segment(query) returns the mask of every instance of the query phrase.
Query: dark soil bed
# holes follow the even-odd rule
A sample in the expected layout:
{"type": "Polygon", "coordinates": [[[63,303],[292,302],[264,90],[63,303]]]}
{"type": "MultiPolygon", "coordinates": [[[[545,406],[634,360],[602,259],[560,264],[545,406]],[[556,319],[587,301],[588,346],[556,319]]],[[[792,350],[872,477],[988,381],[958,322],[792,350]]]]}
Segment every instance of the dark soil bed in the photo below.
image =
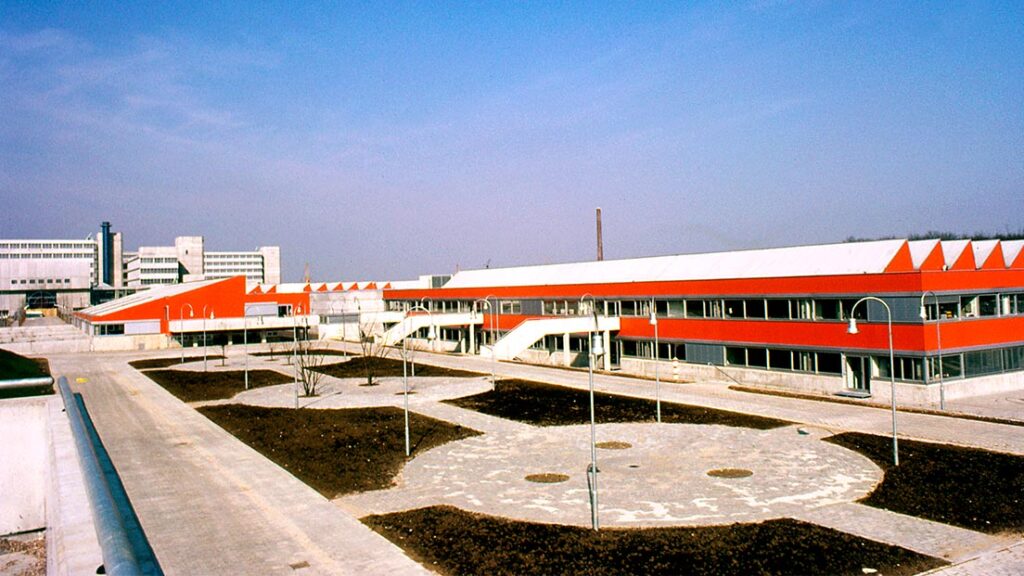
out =
{"type": "Polygon", "coordinates": [[[825,440],[859,452],[870,458],[885,471],[884,481],[862,502],[871,506],[984,532],[995,533],[1005,531],[1024,532],[1024,457],[968,448],[899,439],[899,467],[892,466],[892,438],[858,433],[842,433],[825,440]]]}
{"type": "MultiPolygon", "coordinates": [[[[451,404],[491,415],[539,426],[560,426],[589,422],[589,392],[582,390],[523,380],[499,380],[495,389],[481,394],[445,401],[451,404]]],[[[786,421],[707,408],[662,402],[662,421],[669,423],[714,424],[762,429],[770,429],[792,424],[786,421]]],[[[595,417],[599,423],[633,422],[655,422],[655,401],[600,393],[595,393],[595,417]]]]}
{"type": "MultiPolygon", "coordinates": [[[[228,399],[245,390],[244,371],[201,372],[178,370],[150,370],[143,373],[182,401],[189,402],[228,399]]],[[[249,388],[256,388],[293,382],[293,378],[272,370],[249,370],[249,388]]]]}
{"type": "MultiPolygon", "coordinates": [[[[156,358],[139,360],[129,362],[129,365],[138,370],[156,369],[167,368],[173,366],[182,364],[181,357],[156,358]]],[[[203,360],[203,356],[186,356],[184,362],[189,363],[203,360]]],[[[207,356],[207,361],[219,360],[224,357],[219,355],[215,356],[207,356]]]]}
{"type": "MultiPolygon", "coordinates": [[[[401,360],[389,358],[372,358],[360,356],[345,362],[320,367],[315,370],[333,377],[346,378],[366,377],[366,363],[371,363],[376,377],[401,377],[403,373],[403,364],[401,360]]],[[[476,372],[440,367],[416,363],[415,372],[416,377],[479,377],[485,374],[476,372]]]]}
{"type": "Polygon", "coordinates": [[[42,358],[28,358],[0,348],[0,380],[31,378],[50,376],[50,374],[47,360],[42,358]]]}
{"type": "MultiPolygon", "coordinates": [[[[239,405],[221,405],[199,408],[201,413],[328,498],[348,493],[389,488],[406,461],[404,443],[404,414],[397,408],[339,409],[300,409],[268,408],[239,405]]],[[[413,455],[448,442],[478,435],[476,431],[410,412],[411,443],[413,455]]]]}
{"type": "Polygon", "coordinates": [[[887,575],[909,575],[947,564],[941,560],[810,524],[791,520],[777,520],[760,523],[698,528],[605,529],[599,532],[584,528],[531,523],[501,519],[439,506],[405,512],[365,517],[362,521],[428,566],[445,574],[575,574],[598,575],[626,574],[707,575],[796,574],[863,575],[866,567],[887,575]]]}

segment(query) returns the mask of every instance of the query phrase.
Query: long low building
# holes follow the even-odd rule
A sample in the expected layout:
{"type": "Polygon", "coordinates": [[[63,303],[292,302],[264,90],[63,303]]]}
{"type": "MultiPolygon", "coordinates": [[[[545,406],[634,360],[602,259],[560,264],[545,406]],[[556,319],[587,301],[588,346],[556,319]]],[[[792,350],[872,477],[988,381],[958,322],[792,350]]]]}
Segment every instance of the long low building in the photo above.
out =
{"type": "Polygon", "coordinates": [[[945,399],[1024,387],[1024,241],[910,240],[889,240],[466,271],[447,277],[424,277],[411,282],[247,285],[244,277],[160,287],[79,312],[75,322],[100,342],[93,348],[119,347],[193,346],[202,341],[238,345],[253,329],[257,341],[291,336],[296,330],[351,342],[372,335],[385,346],[407,343],[441,352],[476,354],[500,360],[579,367],[589,364],[593,345],[597,369],[678,381],[710,379],[791,390],[889,399],[891,378],[896,379],[898,399],[936,405],[945,399]]]}
{"type": "Polygon", "coordinates": [[[434,314],[479,310],[480,323],[459,330],[442,329],[439,337],[468,351],[534,363],[585,366],[589,360],[588,331],[601,333],[599,368],[671,380],[714,379],[804,391],[866,395],[888,399],[891,373],[898,383],[898,397],[923,403],[940,403],[941,399],[1024,387],[1024,241],[887,240],[457,272],[442,288],[384,291],[389,310],[428,309],[434,314]],[[850,334],[849,318],[860,320],[858,333],[850,334]],[[893,358],[890,363],[889,326],[891,313],[893,358]]]}

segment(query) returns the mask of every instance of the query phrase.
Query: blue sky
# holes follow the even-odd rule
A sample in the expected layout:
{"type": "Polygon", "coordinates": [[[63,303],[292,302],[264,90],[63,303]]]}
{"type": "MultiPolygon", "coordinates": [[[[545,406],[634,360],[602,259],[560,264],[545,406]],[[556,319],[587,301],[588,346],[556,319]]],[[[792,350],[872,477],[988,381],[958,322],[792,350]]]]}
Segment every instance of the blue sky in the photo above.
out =
{"type": "Polygon", "coordinates": [[[7,0],[0,7],[0,237],[82,237],[109,219],[130,246],[169,244],[176,235],[205,235],[208,249],[251,249],[268,243],[281,245],[286,280],[298,280],[307,261],[315,279],[398,279],[462,269],[593,259],[595,206],[604,208],[606,258],[840,241],[849,236],[898,235],[937,229],[966,232],[1020,230],[1024,220],[1024,3],[871,2],[603,3],[83,3],[45,4],[7,0]]]}

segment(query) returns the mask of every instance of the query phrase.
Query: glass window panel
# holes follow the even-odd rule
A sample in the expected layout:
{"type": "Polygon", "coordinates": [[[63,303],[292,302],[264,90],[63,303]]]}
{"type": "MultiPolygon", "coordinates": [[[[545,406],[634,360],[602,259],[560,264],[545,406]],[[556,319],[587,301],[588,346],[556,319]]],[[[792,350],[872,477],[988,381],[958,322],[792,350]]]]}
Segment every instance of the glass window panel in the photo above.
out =
{"type": "Polygon", "coordinates": [[[704,318],[704,302],[701,300],[686,300],[686,309],[687,317],[696,318],[704,318]]]}
{"type": "Polygon", "coordinates": [[[669,316],[676,317],[685,317],[685,301],[671,301],[668,303],[669,307],[669,316]]]}
{"type": "Polygon", "coordinates": [[[745,317],[744,306],[744,302],[741,300],[724,300],[724,306],[725,316],[729,318],[741,318],[745,317]]]}
{"type": "Polygon", "coordinates": [[[790,370],[793,368],[792,359],[792,353],[788,350],[769,349],[769,364],[771,369],[776,370],[790,370]]]}
{"type": "Polygon", "coordinates": [[[789,300],[768,299],[767,302],[767,317],[773,319],[789,319],[789,300]]]}
{"type": "Polygon", "coordinates": [[[749,366],[754,367],[767,368],[767,350],[763,348],[749,348],[747,351],[747,362],[749,366]]]}
{"type": "Polygon", "coordinates": [[[739,347],[726,347],[726,363],[729,365],[733,365],[746,366],[746,349],[739,347]]]}
{"type": "Polygon", "coordinates": [[[817,360],[817,372],[821,373],[838,374],[842,373],[842,366],[841,355],[838,353],[820,352],[816,354],[817,360]]]}
{"type": "Polygon", "coordinates": [[[841,314],[840,303],[838,299],[824,299],[822,300],[815,300],[815,317],[819,319],[828,320],[841,320],[841,314]]]}
{"type": "Polygon", "coordinates": [[[765,319],[765,303],[763,299],[749,299],[745,301],[746,313],[747,318],[765,319]]]}
{"type": "Polygon", "coordinates": [[[1001,371],[1001,355],[998,350],[983,350],[964,353],[965,371],[967,376],[971,376],[995,373],[1001,371]]]}
{"type": "Polygon", "coordinates": [[[978,297],[978,310],[980,316],[994,316],[998,314],[998,301],[996,295],[983,295],[978,297]]]}

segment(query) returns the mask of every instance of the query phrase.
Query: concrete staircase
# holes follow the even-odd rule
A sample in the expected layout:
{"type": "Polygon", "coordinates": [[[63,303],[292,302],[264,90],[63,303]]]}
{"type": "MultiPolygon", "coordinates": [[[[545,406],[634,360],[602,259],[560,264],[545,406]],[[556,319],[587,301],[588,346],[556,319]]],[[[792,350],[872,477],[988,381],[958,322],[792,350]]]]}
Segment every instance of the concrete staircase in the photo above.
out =
{"type": "Polygon", "coordinates": [[[497,360],[511,360],[542,338],[548,335],[575,334],[584,333],[592,331],[617,331],[620,327],[619,316],[598,316],[596,328],[593,316],[575,316],[532,319],[524,321],[498,341],[492,346],[481,346],[480,354],[484,357],[496,356],[497,360]]]}
{"type": "Polygon", "coordinates": [[[451,326],[461,326],[480,325],[483,321],[483,315],[467,313],[437,313],[430,315],[424,313],[407,315],[404,319],[385,332],[382,337],[383,344],[387,346],[395,346],[405,338],[417,331],[432,325],[436,328],[451,326]]]}

